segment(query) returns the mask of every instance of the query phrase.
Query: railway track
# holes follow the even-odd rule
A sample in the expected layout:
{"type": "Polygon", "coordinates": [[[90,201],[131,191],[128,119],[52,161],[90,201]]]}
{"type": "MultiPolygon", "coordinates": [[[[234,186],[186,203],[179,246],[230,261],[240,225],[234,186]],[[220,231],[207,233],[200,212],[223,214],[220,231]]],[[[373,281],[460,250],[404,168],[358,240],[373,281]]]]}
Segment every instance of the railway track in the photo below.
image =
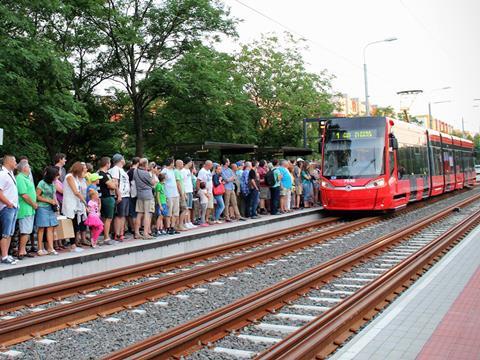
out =
{"type": "MultiPolygon", "coordinates": [[[[255,250],[259,247],[267,246],[279,240],[309,232],[316,228],[323,228],[327,229],[342,224],[342,219],[338,217],[329,217],[311,223],[297,226],[291,228],[241,240],[218,246],[214,246],[180,255],[176,255],[157,260],[130,266],[64,281],[0,295],[0,316],[4,316],[10,312],[26,307],[30,308],[50,302],[59,302],[66,298],[76,295],[83,295],[94,291],[112,287],[118,284],[134,281],[141,278],[148,278],[155,275],[164,274],[183,267],[194,266],[205,260],[219,258],[225,255],[235,255],[237,252],[255,250]]],[[[397,213],[396,215],[402,214],[442,200],[452,194],[446,194],[427,201],[417,203],[397,213]]],[[[382,219],[380,215],[375,219],[382,219]]]]}
{"type": "MultiPolygon", "coordinates": [[[[43,310],[0,322],[0,345],[6,346],[27,340],[33,337],[38,337],[63,328],[76,325],[80,323],[133,307],[148,301],[154,301],[165,295],[174,294],[181,290],[203,282],[211,280],[234,271],[261,263],[268,260],[318,243],[347,232],[354,231],[378,221],[383,217],[378,217],[359,219],[333,226],[320,232],[283,241],[272,241],[272,237],[277,240],[281,236],[277,233],[263,236],[264,241],[268,239],[269,244],[259,250],[241,253],[237,256],[229,256],[221,260],[210,263],[171,275],[138,284],[69,303],[48,308],[43,310]]],[[[13,308],[24,305],[33,298],[26,292],[2,297],[4,307],[13,308]]],[[[37,289],[41,297],[35,297],[36,302],[49,299],[53,296],[48,293],[48,289],[37,289]]],[[[178,263],[178,259],[173,258],[162,261],[178,263]]],[[[188,263],[192,263],[191,257],[183,256],[188,263]]],[[[217,254],[219,249],[210,249],[217,254]]],[[[194,259],[201,259],[195,254],[194,259]]],[[[284,235],[291,233],[280,232],[284,235]]],[[[251,239],[257,243],[258,239],[251,239]]],[[[227,245],[226,248],[234,248],[227,245]]],[[[72,291],[70,285],[68,291],[72,291]]],[[[124,275],[133,276],[127,273],[124,275]]],[[[209,251],[200,251],[206,253],[209,251]]]]}
{"type": "Polygon", "coordinates": [[[161,273],[165,273],[183,266],[192,266],[201,261],[244,250],[274,242],[278,240],[310,231],[316,228],[330,227],[341,222],[339,217],[328,217],[308,224],[296,226],[291,228],[241,240],[218,246],[213,246],[197,251],[189,252],[182,255],[176,255],[157,260],[91,275],[81,277],[74,279],[5,294],[0,296],[0,315],[25,307],[34,307],[52,301],[59,301],[67,297],[79,294],[83,294],[107,287],[111,287],[122,282],[128,282],[143,277],[147,277],[161,273]]]}
{"type": "Polygon", "coordinates": [[[467,218],[458,223],[458,208],[465,207],[480,199],[479,194],[417,221],[394,234],[383,236],[360,247],[297,275],[207,314],[109,355],[106,359],[159,359],[183,356],[208,347],[210,351],[243,357],[258,356],[263,359],[322,358],[330,353],[366,321],[402,291],[407,284],[417,277],[444,252],[480,221],[480,206],[467,218]],[[240,339],[245,342],[275,345],[264,352],[230,348],[212,345],[215,341],[228,338],[240,339]],[[286,320],[308,324],[301,326],[281,325],[286,320]],[[281,335],[275,338],[272,334],[291,334],[283,341],[281,335]],[[307,311],[314,315],[305,315],[307,311]]]}

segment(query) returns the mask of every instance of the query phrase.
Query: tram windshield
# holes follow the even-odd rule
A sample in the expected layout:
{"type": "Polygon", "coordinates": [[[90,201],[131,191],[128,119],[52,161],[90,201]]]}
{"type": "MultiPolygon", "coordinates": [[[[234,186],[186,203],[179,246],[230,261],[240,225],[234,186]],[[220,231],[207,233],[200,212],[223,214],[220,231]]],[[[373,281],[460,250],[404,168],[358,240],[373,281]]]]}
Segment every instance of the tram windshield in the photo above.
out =
{"type": "Polygon", "coordinates": [[[329,179],[364,178],[379,176],[384,173],[385,125],[385,118],[341,118],[328,121],[325,135],[323,176],[329,179]]]}

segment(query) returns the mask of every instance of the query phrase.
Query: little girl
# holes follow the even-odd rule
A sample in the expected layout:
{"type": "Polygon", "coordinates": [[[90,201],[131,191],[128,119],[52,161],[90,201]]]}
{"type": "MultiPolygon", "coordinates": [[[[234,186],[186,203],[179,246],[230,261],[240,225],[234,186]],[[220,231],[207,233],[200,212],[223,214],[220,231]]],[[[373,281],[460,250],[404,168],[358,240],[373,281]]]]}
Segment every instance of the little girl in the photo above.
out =
{"type": "Polygon", "coordinates": [[[94,189],[89,189],[89,195],[90,199],[88,202],[88,216],[86,222],[85,220],[85,225],[89,226],[91,234],[91,245],[94,249],[98,247],[97,242],[99,236],[102,232],[104,226],[99,214],[100,210],[99,195],[94,189]]]}
{"type": "Polygon", "coordinates": [[[202,181],[199,186],[198,195],[200,200],[201,212],[201,217],[200,226],[206,227],[210,225],[206,222],[205,216],[209,199],[209,197],[212,195],[207,192],[205,182],[202,181]]]}

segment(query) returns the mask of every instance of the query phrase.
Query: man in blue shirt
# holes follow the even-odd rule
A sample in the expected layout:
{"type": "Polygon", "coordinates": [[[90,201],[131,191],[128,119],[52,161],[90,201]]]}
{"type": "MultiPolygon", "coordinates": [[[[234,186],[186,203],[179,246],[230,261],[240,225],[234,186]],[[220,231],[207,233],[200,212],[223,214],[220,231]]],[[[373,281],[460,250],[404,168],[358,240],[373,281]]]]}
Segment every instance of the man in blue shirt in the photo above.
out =
{"type": "Polygon", "coordinates": [[[237,203],[237,199],[235,191],[235,175],[230,167],[230,163],[229,159],[224,159],[222,162],[222,178],[225,183],[225,187],[224,200],[225,206],[224,215],[227,222],[231,222],[230,213],[230,205],[234,211],[234,215],[236,220],[247,220],[241,216],[239,210],[237,203]]]}
{"type": "Polygon", "coordinates": [[[279,171],[280,189],[280,212],[282,213],[287,212],[287,204],[288,198],[292,188],[292,178],[289,172],[288,167],[288,160],[281,160],[281,165],[278,170],[279,171]]]}

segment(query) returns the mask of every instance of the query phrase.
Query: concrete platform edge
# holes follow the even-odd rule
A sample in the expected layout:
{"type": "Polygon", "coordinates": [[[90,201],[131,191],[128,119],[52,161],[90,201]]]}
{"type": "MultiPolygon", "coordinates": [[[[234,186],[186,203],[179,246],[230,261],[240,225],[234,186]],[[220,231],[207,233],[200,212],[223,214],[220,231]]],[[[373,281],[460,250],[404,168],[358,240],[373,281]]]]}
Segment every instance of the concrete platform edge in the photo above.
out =
{"type": "Polygon", "coordinates": [[[321,218],[321,207],[278,216],[270,216],[256,220],[236,223],[229,226],[222,226],[206,228],[207,231],[186,233],[170,238],[161,238],[157,240],[137,241],[117,246],[105,247],[99,251],[94,251],[86,255],[69,253],[67,257],[57,258],[40,258],[38,263],[0,268],[0,294],[64,280],[119,268],[187,252],[263,234],[310,222],[321,218]]]}

